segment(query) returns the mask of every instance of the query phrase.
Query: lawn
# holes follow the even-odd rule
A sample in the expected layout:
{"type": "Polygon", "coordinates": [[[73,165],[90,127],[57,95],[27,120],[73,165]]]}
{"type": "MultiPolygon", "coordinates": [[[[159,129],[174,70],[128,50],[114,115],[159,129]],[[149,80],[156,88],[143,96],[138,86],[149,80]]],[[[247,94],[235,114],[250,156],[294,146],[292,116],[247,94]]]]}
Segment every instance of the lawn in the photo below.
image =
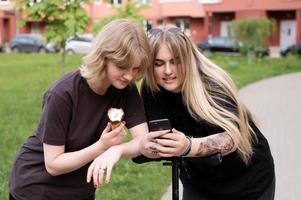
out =
{"type": "MultiPolygon", "coordinates": [[[[0,54],[0,134],[1,138],[0,143],[0,200],[4,200],[8,199],[7,178],[12,162],[19,147],[36,128],[39,118],[41,110],[41,102],[43,93],[51,84],[55,80],[60,76],[59,60],[59,56],[54,54],[0,54]]],[[[111,183],[103,188],[97,191],[97,199],[107,199],[156,200],[160,199],[171,179],[171,172],[170,167],[163,167],[161,163],[152,163],[140,165],[136,165],[130,159],[123,159],[114,169],[111,183]]],[[[298,71],[301,71],[301,58],[291,57],[284,59],[266,59],[260,60],[251,64],[247,64],[244,58],[236,57],[218,56],[220,57],[209,57],[228,71],[234,79],[238,86],[241,87],[254,81],[267,78],[271,76],[298,71]]],[[[80,56],[67,56],[67,72],[78,68],[81,62],[80,56]]]]}

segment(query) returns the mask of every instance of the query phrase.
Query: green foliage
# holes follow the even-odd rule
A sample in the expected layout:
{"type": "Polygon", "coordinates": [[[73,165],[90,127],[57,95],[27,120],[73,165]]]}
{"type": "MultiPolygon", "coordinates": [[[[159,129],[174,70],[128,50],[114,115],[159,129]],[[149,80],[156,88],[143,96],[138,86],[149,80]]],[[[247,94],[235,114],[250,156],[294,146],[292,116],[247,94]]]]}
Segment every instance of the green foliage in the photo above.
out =
{"type": "MultiPolygon", "coordinates": [[[[33,21],[42,22],[46,25],[45,34],[46,40],[55,42],[64,46],[64,43],[68,37],[81,33],[85,31],[86,24],[88,23],[89,19],[85,11],[81,5],[82,0],[61,0],[43,1],[36,3],[32,3],[31,4],[32,0],[19,0],[19,7],[22,13],[27,17],[24,21],[33,21]]],[[[89,2],[88,0],[84,2],[89,2]]]]}
{"type": "Polygon", "coordinates": [[[61,62],[62,72],[64,71],[65,59],[65,53],[64,49],[66,40],[70,37],[84,32],[87,24],[89,22],[89,18],[87,14],[83,8],[81,4],[84,2],[89,3],[89,0],[59,0],[43,1],[35,3],[31,0],[19,0],[17,5],[19,9],[21,14],[27,17],[19,24],[25,25],[27,22],[32,21],[43,22],[45,25],[45,31],[44,35],[47,41],[51,41],[59,45],[61,49],[61,62]]]}
{"type": "Polygon", "coordinates": [[[292,45],[291,47],[291,51],[290,54],[293,55],[298,55],[298,50],[296,45],[292,45]]]}
{"type": "MultiPolygon", "coordinates": [[[[244,19],[231,22],[229,26],[229,34],[234,37],[235,37],[240,41],[243,43],[241,51],[245,53],[248,55],[257,54],[255,53],[262,52],[266,47],[267,49],[268,41],[269,37],[274,33],[276,25],[275,21],[272,19],[264,18],[260,18],[262,19],[244,19]]],[[[255,55],[260,57],[260,54],[255,55]]]]}
{"type": "Polygon", "coordinates": [[[103,26],[116,19],[119,19],[124,18],[129,19],[143,26],[143,22],[144,20],[143,16],[139,14],[139,10],[140,11],[142,7],[139,7],[136,1],[129,1],[117,7],[117,6],[114,7],[116,14],[112,16],[102,18],[100,21],[95,24],[93,28],[93,32],[96,33],[100,30],[101,30],[103,26]]]}

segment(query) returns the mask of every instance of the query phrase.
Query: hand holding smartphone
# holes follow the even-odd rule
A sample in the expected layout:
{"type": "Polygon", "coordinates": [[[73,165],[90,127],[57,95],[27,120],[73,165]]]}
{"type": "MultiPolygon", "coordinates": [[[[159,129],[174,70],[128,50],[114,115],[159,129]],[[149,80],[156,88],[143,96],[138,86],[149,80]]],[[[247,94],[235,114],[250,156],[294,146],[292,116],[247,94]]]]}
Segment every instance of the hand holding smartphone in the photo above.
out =
{"type": "MultiPolygon", "coordinates": [[[[170,123],[168,119],[166,118],[162,119],[152,120],[148,122],[149,130],[149,131],[153,132],[154,131],[166,130],[170,130],[171,133],[172,128],[170,123]]],[[[137,157],[132,159],[134,162],[139,164],[152,161],[160,161],[163,159],[161,158],[149,158],[142,155],[141,155],[137,157]]]]}

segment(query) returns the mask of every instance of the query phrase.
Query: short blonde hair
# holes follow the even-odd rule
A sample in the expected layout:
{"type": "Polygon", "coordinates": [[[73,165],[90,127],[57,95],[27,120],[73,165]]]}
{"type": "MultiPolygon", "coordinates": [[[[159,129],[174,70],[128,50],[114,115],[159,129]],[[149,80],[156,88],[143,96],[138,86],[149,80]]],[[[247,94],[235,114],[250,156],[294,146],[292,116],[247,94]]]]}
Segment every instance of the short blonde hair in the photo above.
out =
{"type": "Polygon", "coordinates": [[[150,51],[148,40],[146,34],[144,30],[132,21],[125,19],[119,19],[111,22],[104,27],[98,34],[95,39],[93,48],[90,53],[85,56],[83,65],[80,68],[81,75],[88,80],[88,79],[103,78],[106,66],[109,61],[120,67],[129,68],[133,66],[139,66],[139,71],[136,77],[133,77],[137,80],[141,79],[146,69],[150,63],[150,59],[148,55],[150,51]]]}

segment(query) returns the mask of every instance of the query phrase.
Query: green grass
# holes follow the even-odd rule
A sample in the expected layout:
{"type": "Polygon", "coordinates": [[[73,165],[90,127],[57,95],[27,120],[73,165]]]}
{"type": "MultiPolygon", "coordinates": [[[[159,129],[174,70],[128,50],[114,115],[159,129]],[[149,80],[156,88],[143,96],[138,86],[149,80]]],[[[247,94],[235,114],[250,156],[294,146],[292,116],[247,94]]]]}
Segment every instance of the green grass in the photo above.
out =
{"type": "MultiPolygon", "coordinates": [[[[0,114],[1,118],[0,123],[0,185],[0,200],[4,200],[8,199],[8,191],[7,184],[8,174],[16,153],[19,147],[36,128],[40,116],[42,96],[45,90],[60,76],[59,55],[51,54],[0,54],[0,114]]],[[[114,169],[111,183],[103,188],[97,191],[97,199],[108,199],[155,200],[160,199],[171,179],[171,167],[163,167],[161,163],[152,163],[140,165],[135,164],[130,160],[124,159],[117,164],[114,169]]],[[[210,58],[229,72],[237,83],[239,88],[249,83],[272,76],[297,71],[301,71],[301,58],[291,57],[284,59],[264,59],[248,65],[243,57],[234,57],[220,56],[210,58]]],[[[68,56],[66,61],[67,63],[66,71],[70,71],[75,69],[80,65],[81,61],[80,56],[68,56]]]]}
{"type": "Polygon", "coordinates": [[[269,58],[257,60],[252,63],[247,63],[244,57],[216,56],[209,57],[217,64],[222,67],[229,72],[238,87],[239,88],[256,81],[279,75],[293,72],[297,71],[301,71],[301,58],[292,56],[285,58],[269,58]]]}

